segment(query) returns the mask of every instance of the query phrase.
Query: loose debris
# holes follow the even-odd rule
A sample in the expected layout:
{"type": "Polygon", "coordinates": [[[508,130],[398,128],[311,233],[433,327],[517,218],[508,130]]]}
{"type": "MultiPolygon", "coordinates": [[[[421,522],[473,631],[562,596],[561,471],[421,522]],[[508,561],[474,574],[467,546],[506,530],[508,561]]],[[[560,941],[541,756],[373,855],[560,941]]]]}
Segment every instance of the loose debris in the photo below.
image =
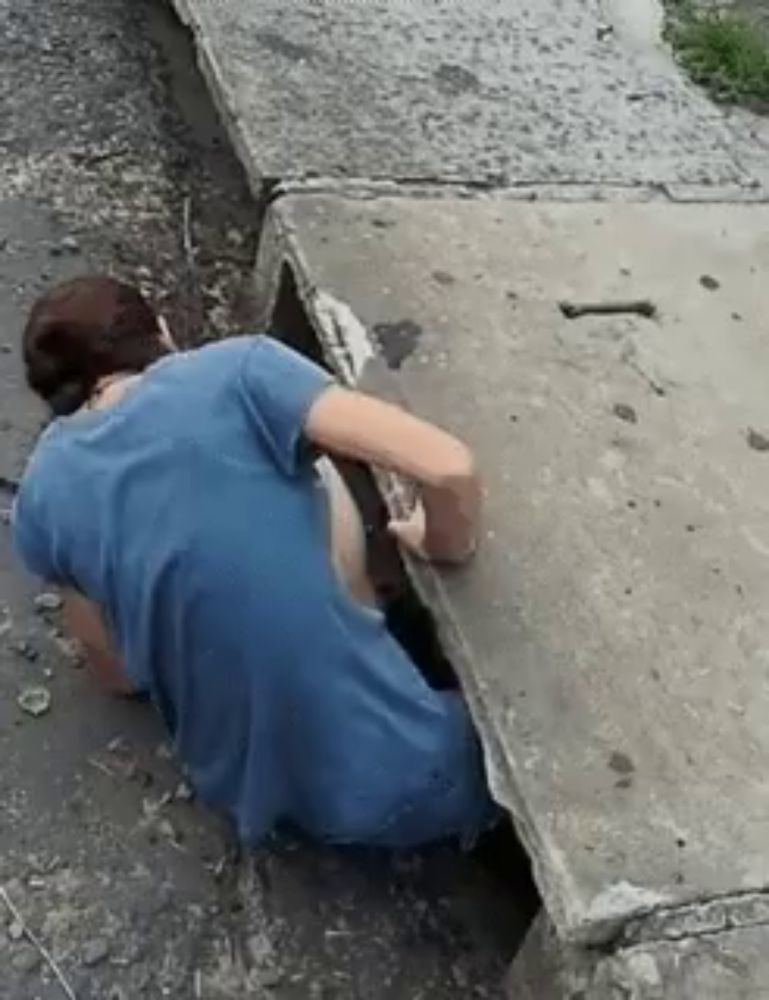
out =
{"type": "Polygon", "coordinates": [[[36,612],[42,614],[55,612],[61,609],[63,602],[61,595],[53,592],[42,592],[35,597],[33,604],[36,612]]]}
{"type": "Polygon", "coordinates": [[[50,710],[51,704],[51,695],[48,689],[42,686],[31,686],[24,689],[17,699],[17,704],[25,713],[34,717],[39,717],[45,714],[50,710]]]}
{"type": "Polygon", "coordinates": [[[617,418],[629,423],[633,424],[637,423],[637,415],[635,409],[630,405],[623,403],[616,403],[613,408],[613,413],[617,418]]]}
{"type": "Polygon", "coordinates": [[[22,934],[38,952],[50,969],[68,1000],[77,1000],[76,994],[57,963],[49,951],[29,927],[20,911],[12,901],[5,887],[0,886],[0,898],[11,915],[14,924],[21,928],[22,934]]]}
{"type": "Polygon", "coordinates": [[[25,639],[13,641],[10,645],[11,650],[19,656],[31,663],[37,662],[40,653],[25,639]]]}
{"type": "Polygon", "coordinates": [[[561,312],[567,319],[575,319],[587,315],[635,314],[647,318],[654,318],[657,314],[657,306],[649,300],[619,300],[617,301],[587,302],[580,302],[562,301],[558,303],[561,312]]]}
{"type": "Polygon", "coordinates": [[[109,956],[110,950],[108,942],[101,938],[96,938],[86,943],[84,947],[81,956],[81,960],[83,965],[89,968],[94,967],[104,962],[109,956]]]}
{"type": "Polygon", "coordinates": [[[748,430],[747,437],[747,443],[751,449],[761,452],[765,452],[769,451],[769,437],[751,428],[748,430]]]}

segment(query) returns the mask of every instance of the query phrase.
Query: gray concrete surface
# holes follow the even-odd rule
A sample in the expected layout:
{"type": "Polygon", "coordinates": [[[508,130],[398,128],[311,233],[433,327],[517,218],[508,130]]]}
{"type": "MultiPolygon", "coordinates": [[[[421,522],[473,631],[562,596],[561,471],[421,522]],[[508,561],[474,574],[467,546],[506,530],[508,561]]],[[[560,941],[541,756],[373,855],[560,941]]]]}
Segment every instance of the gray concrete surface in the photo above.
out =
{"type": "MultiPolygon", "coordinates": [[[[493,996],[519,930],[516,905],[483,870],[450,849],[393,858],[326,851],[284,840],[256,857],[234,858],[224,826],[188,798],[177,767],[169,760],[160,726],[148,706],[104,698],[66,653],[55,613],[38,613],[33,604],[40,585],[21,576],[10,549],[7,515],[12,495],[0,486],[0,886],[59,965],[79,1000],[132,1000],[167,997],[225,1000],[237,998],[394,998],[493,996]],[[21,712],[16,699],[30,685],[43,685],[51,695],[50,712],[36,719],[21,712]]],[[[179,336],[189,344],[246,328],[251,316],[249,285],[259,214],[209,103],[184,37],[162,4],[140,0],[61,0],[56,5],[0,2],[0,478],[17,477],[43,417],[22,385],[18,339],[27,308],[38,292],[56,280],[102,267],[141,283],[169,316],[179,336]],[[189,205],[192,257],[184,247],[184,202],[189,205]]],[[[64,996],[46,963],[0,900],[0,996],[5,1000],[60,1000],[64,996]]]]}
{"type": "Polygon", "coordinates": [[[255,179],[357,178],[502,186],[536,182],[718,186],[738,191],[764,180],[764,166],[747,152],[720,111],[680,76],[668,54],[647,33],[655,23],[654,0],[564,0],[523,4],[513,0],[465,4],[447,0],[414,0],[408,3],[285,3],[275,0],[173,0],[196,34],[201,61],[250,175],[255,179]]]}
{"type": "Polygon", "coordinates": [[[544,917],[537,921],[515,962],[508,983],[508,996],[513,1000],[558,1000],[584,997],[590,1000],[735,1000],[764,1000],[769,980],[769,930],[766,923],[765,896],[761,902],[762,913],[753,915],[759,922],[742,924],[722,920],[711,926],[699,911],[694,925],[686,927],[686,919],[674,918],[668,934],[632,944],[623,943],[608,952],[564,948],[544,917]]]}
{"type": "Polygon", "coordinates": [[[486,533],[480,559],[467,574],[423,577],[475,709],[493,766],[495,791],[519,820],[551,918],[564,942],[596,944],[612,941],[631,916],[696,901],[767,890],[769,818],[766,658],[769,534],[769,405],[764,385],[769,346],[763,324],[769,249],[767,207],[515,203],[495,198],[468,200],[347,199],[306,195],[284,198],[272,205],[258,269],[264,302],[284,261],[294,270],[304,304],[337,367],[352,381],[393,396],[466,437],[476,449],[489,489],[486,533]],[[558,303],[650,299],[658,313],[653,320],[630,315],[564,318],[558,303]]]}

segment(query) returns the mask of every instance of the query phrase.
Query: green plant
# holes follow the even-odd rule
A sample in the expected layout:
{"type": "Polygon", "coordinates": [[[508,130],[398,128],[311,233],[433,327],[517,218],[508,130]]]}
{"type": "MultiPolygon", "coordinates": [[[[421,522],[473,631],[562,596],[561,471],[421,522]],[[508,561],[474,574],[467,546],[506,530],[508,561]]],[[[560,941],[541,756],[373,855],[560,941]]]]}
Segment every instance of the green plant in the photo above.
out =
{"type": "Polygon", "coordinates": [[[678,59],[696,82],[706,87],[716,100],[726,102],[756,103],[769,106],[769,46],[758,30],[743,16],[733,12],[697,10],[689,0],[672,0],[669,6],[667,37],[677,54],[678,59]]]}

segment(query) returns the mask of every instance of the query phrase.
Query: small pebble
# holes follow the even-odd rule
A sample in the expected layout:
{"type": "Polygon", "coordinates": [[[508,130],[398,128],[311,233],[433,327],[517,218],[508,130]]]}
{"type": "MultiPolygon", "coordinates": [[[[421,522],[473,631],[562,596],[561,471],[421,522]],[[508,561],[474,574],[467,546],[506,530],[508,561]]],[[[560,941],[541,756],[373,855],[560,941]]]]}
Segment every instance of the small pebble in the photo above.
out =
{"type": "Polygon", "coordinates": [[[59,594],[52,592],[42,592],[35,597],[34,602],[35,611],[39,613],[54,612],[60,610],[63,603],[63,599],[59,594]]]}
{"type": "Polygon", "coordinates": [[[81,644],[76,639],[68,639],[58,635],[53,635],[51,638],[58,651],[67,661],[69,665],[75,668],[79,668],[83,665],[84,655],[81,644]]]}
{"type": "Polygon", "coordinates": [[[109,956],[110,951],[108,942],[101,938],[94,938],[84,946],[81,956],[81,960],[83,965],[90,968],[98,965],[105,961],[109,956]]]}
{"type": "Polygon", "coordinates": [[[175,843],[178,842],[178,835],[172,823],[168,819],[164,818],[158,822],[158,831],[169,840],[175,843]]]}
{"type": "Polygon", "coordinates": [[[74,254],[80,253],[80,245],[78,240],[72,235],[66,235],[60,242],[61,249],[69,253],[74,254]]]}
{"type": "Polygon", "coordinates": [[[276,968],[270,969],[257,970],[253,974],[256,988],[271,990],[275,989],[283,983],[285,976],[282,970],[276,968]]]}
{"type": "Polygon", "coordinates": [[[17,640],[11,644],[12,651],[29,662],[35,662],[39,657],[39,653],[27,640],[17,640]]]}
{"type": "Polygon", "coordinates": [[[186,782],[182,780],[177,786],[174,792],[174,799],[178,801],[187,802],[193,801],[194,793],[192,787],[186,782]]]}
{"type": "Polygon", "coordinates": [[[20,940],[24,937],[25,933],[23,925],[20,921],[14,919],[9,925],[7,929],[8,936],[10,940],[16,942],[20,940]]]}
{"type": "Polygon", "coordinates": [[[714,291],[720,288],[720,282],[712,276],[708,274],[703,274],[699,280],[702,287],[710,291],[714,291]]]}
{"type": "Polygon", "coordinates": [[[10,525],[11,519],[11,508],[0,508],[0,523],[6,525],[10,525]]]}
{"type": "Polygon", "coordinates": [[[18,697],[16,702],[25,713],[34,717],[39,717],[45,714],[50,710],[51,704],[51,695],[47,688],[40,686],[32,686],[24,689],[18,697]]]}

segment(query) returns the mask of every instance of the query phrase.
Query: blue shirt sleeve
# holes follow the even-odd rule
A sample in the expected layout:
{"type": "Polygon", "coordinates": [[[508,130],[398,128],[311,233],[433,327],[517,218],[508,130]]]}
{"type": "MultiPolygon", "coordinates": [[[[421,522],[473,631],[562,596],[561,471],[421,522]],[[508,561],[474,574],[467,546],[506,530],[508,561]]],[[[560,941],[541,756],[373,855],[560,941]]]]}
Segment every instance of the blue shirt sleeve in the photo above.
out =
{"type": "Polygon", "coordinates": [[[333,383],[333,379],[321,368],[301,355],[270,337],[260,336],[255,339],[244,357],[241,382],[246,408],[279,467],[289,476],[298,471],[303,455],[302,444],[304,427],[310,409],[319,396],[333,383]]]}

